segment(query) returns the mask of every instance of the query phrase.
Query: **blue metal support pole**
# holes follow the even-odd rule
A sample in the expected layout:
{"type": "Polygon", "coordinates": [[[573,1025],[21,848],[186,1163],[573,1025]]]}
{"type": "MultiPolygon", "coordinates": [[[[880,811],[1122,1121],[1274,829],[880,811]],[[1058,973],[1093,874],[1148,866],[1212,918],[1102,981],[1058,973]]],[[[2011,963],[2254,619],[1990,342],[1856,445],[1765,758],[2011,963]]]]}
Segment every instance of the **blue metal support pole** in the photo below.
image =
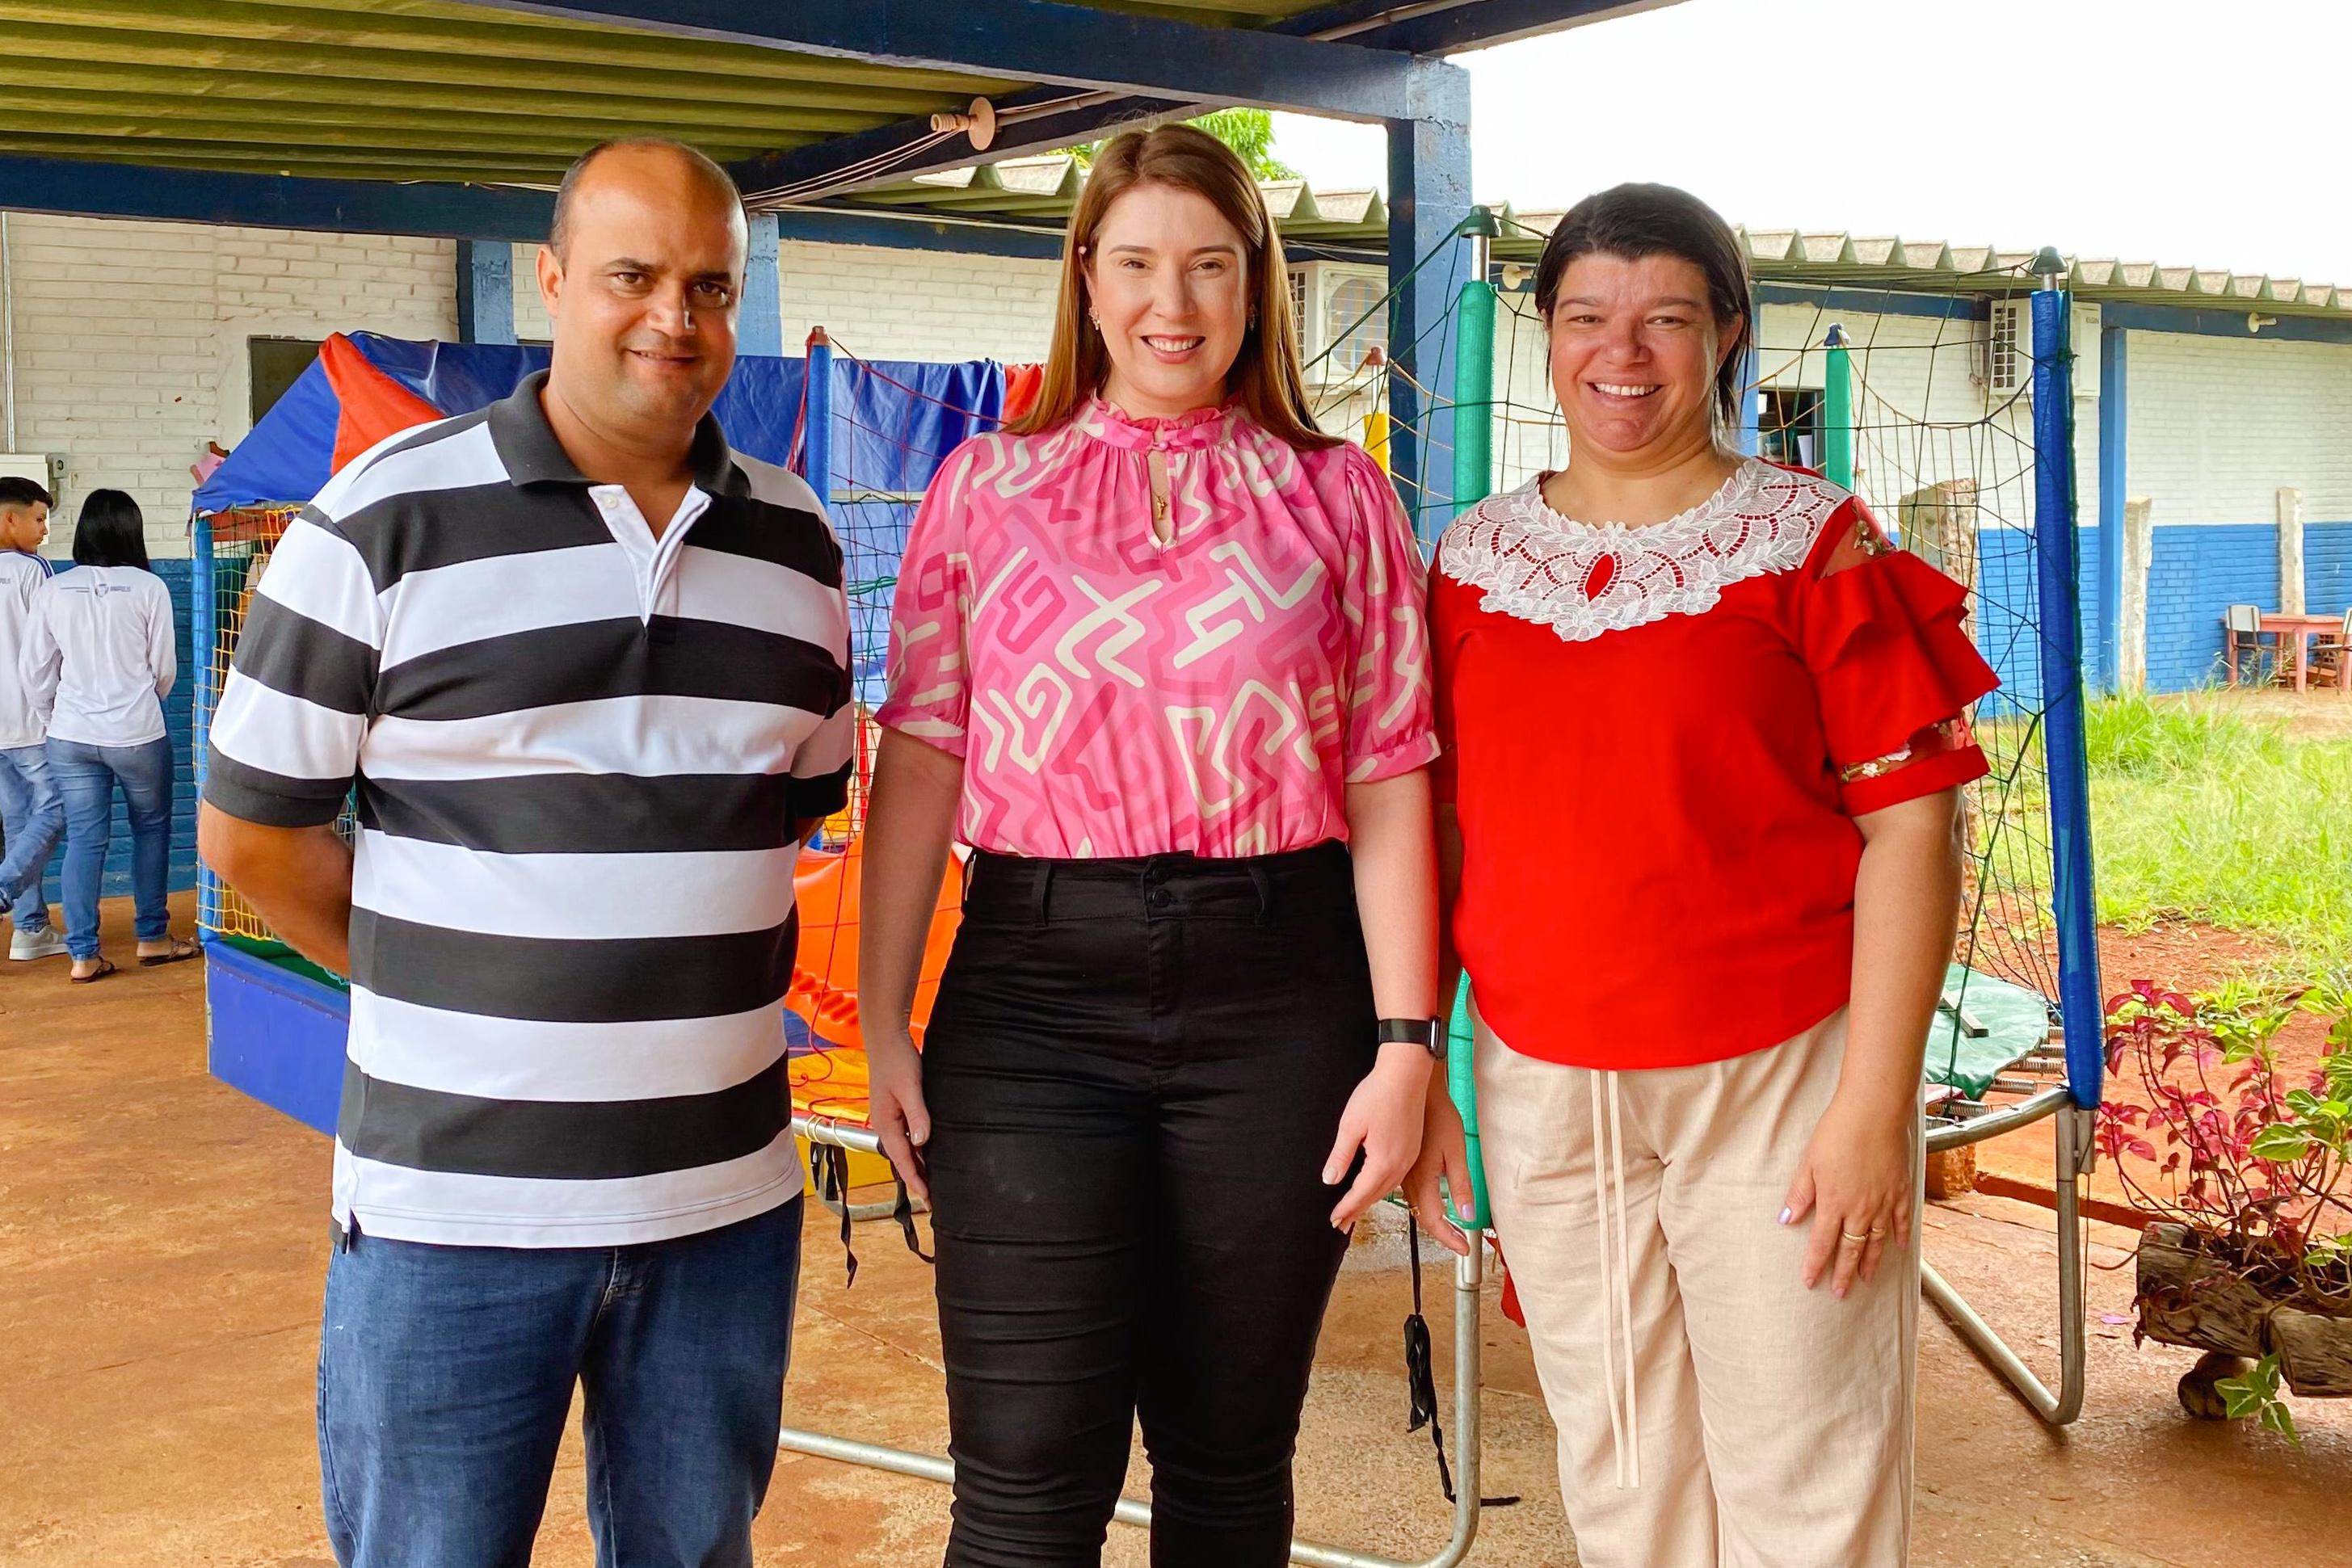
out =
{"type": "Polygon", "coordinates": [[[1458,232],[1471,207],[1470,105],[1468,75],[1458,68],[1444,67],[1422,118],[1389,121],[1389,237],[1391,472],[1419,536],[1430,541],[1450,522],[1454,418],[1450,404],[1439,400],[1453,382],[1451,314],[1470,262],[1470,242],[1458,232]]]}
{"type": "Polygon", "coordinates": [[[807,339],[805,413],[800,471],[821,504],[830,507],[834,480],[832,448],[833,355],[826,331],[822,326],[813,328],[807,339]]]}
{"type": "Polygon", "coordinates": [[[774,214],[750,214],[745,275],[740,301],[737,331],[739,353],[779,357],[784,352],[781,308],[778,220],[774,214]]]}
{"type": "Polygon", "coordinates": [[[2099,393],[2097,666],[2098,689],[2114,692],[2118,680],[2124,510],[2128,493],[2127,462],[2128,418],[2126,329],[2102,324],[2099,393]]]}
{"type": "Polygon", "coordinates": [[[2070,298],[2061,269],[2048,271],[2032,302],[2033,369],[2032,402],[2035,467],[2034,523],[2043,739],[2052,826],[2053,909],[2059,937],[2059,988],[2068,1086],[2077,1106],[2091,1110],[2100,1102],[2104,1059],[2085,748],[2080,609],[2079,542],[2075,503],[2070,298]]]}
{"type": "MultiPolygon", "coordinates": [[[[208,772],[208,739],[215,698],[212,687],[213,672],[217,656],[215,643],[217,632],[213,567],[215,542],[210,517],[199,513],[193,518],[190,601],[191,662],[195,665],[192,693],[192,758],[194,787],[200,799],[208,772]]],[[[198,860],[198,933],[200,940],[217,923],[219,887],[210,870],[198,860]]]]}
{"type": "Polygon", "coordinates": [[[517,340],[513,296],[514,285],[511,244],[503,240],[460,239],[457,243],[457,282],[458,341],[469,343],[513,345],[517,340]]]}

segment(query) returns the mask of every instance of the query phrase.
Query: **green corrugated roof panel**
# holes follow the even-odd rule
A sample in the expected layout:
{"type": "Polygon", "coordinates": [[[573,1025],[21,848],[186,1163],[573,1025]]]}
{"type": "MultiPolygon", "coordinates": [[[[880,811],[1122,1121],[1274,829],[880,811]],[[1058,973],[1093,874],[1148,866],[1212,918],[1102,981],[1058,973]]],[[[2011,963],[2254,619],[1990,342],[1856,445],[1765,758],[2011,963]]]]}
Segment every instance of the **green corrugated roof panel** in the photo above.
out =
{"type": "Polygon", "coordinates": [[[611,134],[676,134],[724,159],[789,148],[964,105],[1021,85],[986,77],[908,69],[417,0],[0,0],[0,88],[36,110],[0,125],[0,152],[308,175],[548,183],[584,147],[611,134]]]}
{"type": "MultiPolygon", "coordinates": [[[[0,124],[0,152],[299,175],[547,183],[593,141],[623,133],[675,134],[723,159],[782,151],[1013,92],[1025,84],[979,75],[893,67],[428,0],[0,0],[0,89],[35,110],[0,124]]],[[[1321,0],[1077,0],[1107,9],[1148,13],[1204,25],[1257,26],[1315,8],[1321,0]]]]}

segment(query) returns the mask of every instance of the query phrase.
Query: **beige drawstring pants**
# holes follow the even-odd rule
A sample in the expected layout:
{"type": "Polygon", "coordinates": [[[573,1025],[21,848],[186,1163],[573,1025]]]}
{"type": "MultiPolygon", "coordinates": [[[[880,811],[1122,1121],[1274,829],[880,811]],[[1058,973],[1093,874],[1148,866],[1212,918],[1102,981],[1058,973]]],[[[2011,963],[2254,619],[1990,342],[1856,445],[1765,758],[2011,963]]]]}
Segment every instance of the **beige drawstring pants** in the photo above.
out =
{"type": "Polygon", "coordinates": [[[1887,1248],[1875,1279],[1836,1300],[1827,1281],[1808,1292],[1800,1273],[1811,1224],[1777,1222],[1800,1160],[1838,1081],[1846,1028],[1843,1011],[1780,1046],[1719,1063],[1616,1072],[1559,1065],[1514,1052],[1478,1021],[1475,1046],[1483,1149],[1497,1232],[1527,1318],[1538,1373],[1558,1432],[1560,1488],[1583,1568],[1900,1568],[1909,1561],[1917,1287],[1917,1198],[1910,1249],[1887,1248]]]}

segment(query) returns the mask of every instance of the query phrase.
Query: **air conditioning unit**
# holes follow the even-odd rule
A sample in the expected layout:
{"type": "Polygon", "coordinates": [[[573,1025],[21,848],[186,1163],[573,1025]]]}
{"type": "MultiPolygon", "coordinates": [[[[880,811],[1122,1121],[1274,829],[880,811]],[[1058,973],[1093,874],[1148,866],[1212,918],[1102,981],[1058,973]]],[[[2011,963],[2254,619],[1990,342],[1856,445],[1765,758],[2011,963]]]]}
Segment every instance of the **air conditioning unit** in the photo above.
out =
{"type": "Polygon", "coordinates": [[[63,454],[0,454],[0,476],[29,478],[41,485],[54,497],[62,497],[67,460],[63,454]]]}
{"type": "Polygon", "coordinates": [[[1991,302],[1980,377],[1989,392],[2011,393],[2030,387],[2032,370],[2032,332],[2030,298],[1991,302]]]}
{"type": "Polygon", "coordinates": [[[1380,267],[1328,262],[1295,263],[1289,269],[1292,302],[1298,327],[1302,360],[1307,363],[1308,382],[1322,386],[1340,384],[1357,377],[1375,349],[1385,354],[1388,344],[1389,310],[1387,272],[1380,267]]]}

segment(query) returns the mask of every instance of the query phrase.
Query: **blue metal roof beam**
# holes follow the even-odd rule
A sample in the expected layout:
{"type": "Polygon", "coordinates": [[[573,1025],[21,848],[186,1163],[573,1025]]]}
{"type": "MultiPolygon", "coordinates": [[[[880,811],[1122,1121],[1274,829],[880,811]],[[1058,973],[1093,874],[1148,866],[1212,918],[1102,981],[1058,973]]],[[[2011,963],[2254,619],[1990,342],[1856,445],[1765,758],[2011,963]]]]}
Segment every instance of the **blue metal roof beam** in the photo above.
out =
{"type": "MultiPolygon", "coordinates": [[[[1675,3],[1680,0],[1468,0],[1433,11],[1395,0],[1343,0],[1340,4],[1278,20],[1256,30],[1201,28],[1220,36],[1264,38],[1284,35],[1319,49],[1344,46],[1312,40],[1316,34],[1344,30],[1346,45],[1387,53],[1431,55],[1575,26],[1675,3]]],[[[836,194],[969,165],[980,157],[962,136],[938,139],[926,120],[910,120],[737,162],[730,170],[749,195],[788,191],[793,200],[836,194]]],[[[1057,112],[1006,120],[1006,113],[1069,99],[1066,89],[1048,86],[997,99],[1001,128],[986,156],[990,161],[1057,150],[1127,125],[1188,117],[1233,100],[1199,91],[1143,93],[1078,103],[1057,112]]],[[[1403,115],[1385,117],[1358,108],[1348,118],[1430,119],[1463,90],[1451,78],[1432,74],[1418,79],[1415,106],[1403,115]]],[[[655,0],[614,0],[644,7],[655,0]]]]}
{"type": "Polygon", "coordinates": [[[1350,42],[1325,42],[1258,29],[1212,26],[1052,0],[797,0],[781,6],[769,0],[464,0],[475,8],[629,26],[655,33],[914,68],[947,70],[1148,96],[1251,105],[1360,120],[1413,118],[1423,111],[1420,83],[1435,65],[1406,54],[1350,42]]]}
{"type": "Polygon", "coordinates": [[[469,184],[327,180],[34,157],[0,156],[0,208],[61,214],[235,225],[334,232],[405,235],[488,240],[538,241],[546,235],[553,198],[546,192],[469,184]]]}
{"type": "Polygon", "coordinates": [[[1337,4],[1271,23],[1265,30],[1310,37],[1371,22],[1364,32],[1348,31],[1347,42],[1417,54],[1439,55],[1488,47],[1590,23],[1680,4],[1682,0],[1471,0],[1439,7],[1425,7],[1400,0],[1343,0],[1337,4]]]}

